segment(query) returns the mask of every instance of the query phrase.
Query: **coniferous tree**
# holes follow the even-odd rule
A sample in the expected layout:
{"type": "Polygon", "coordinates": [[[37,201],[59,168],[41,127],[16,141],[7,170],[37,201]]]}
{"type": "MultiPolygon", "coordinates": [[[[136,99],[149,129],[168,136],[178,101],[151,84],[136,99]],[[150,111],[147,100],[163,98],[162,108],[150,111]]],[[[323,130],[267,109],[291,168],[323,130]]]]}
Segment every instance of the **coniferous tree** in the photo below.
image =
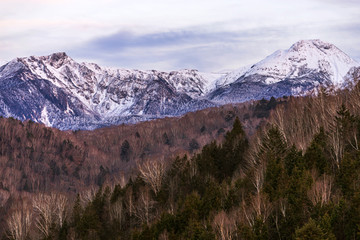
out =
{"type": "Polygon", "coordinates": [[[286,172],[288,176],[292,175],[292,172],[295,167],[302,169],[306,168],[305,167],[305,164],[304,159],[300,150],[299,152],[294,145],[289,149],[289,150],[287,155],[285,156],[284,161],[286,172]]]}
{"type": "Polygon", "coordinates": [[[306,164],[307,169],[311,169],[315,168],[319,173],[319,174],[330,173],[331,169],[331,162],[330,155],[329,150],[328,152],[329,147],[327,144],[327,137],[325,133],[324,128],[321,127],[319,133],[315,135],[310,145],[306,151],[304,157],[306,164]]]}
{"type": "Polygon", "coordinates": [[[78,193],[73,207],[72,214],[72,221],[73,225],[75,228],[76,232],[82,232],[81,219],[82,219],[83,209],[81,205],[80,196],[78,193]]]}
{"type": "Polygon", "coordinates": [[[120,157],[122,161],[124,161],[128,162],[130,160],[131,148],[130,144],[126,139],[122,144],[120,150],[120,157]]]}
{"type": "Polygon", "coordinates": [[[272,201],[281,197],[281,192],[284,188],[283,183],[284,185],[285,180],[284,157],[286,153],[287,149],[284,139],[278,128],[272,126],[269,130],[265,136],[262,140],[260,150],[258,156],[261,161],[266,164],[264,191],[267,193],[271,201],[272,201]]]}
{"type": "Polygon", "coordinates": [[[295,238],[297,240],[323,240],[327,239],[331,240],[329,238],[325,238],[325,235],[321,228],[319,227],[313,219],[310,219],[308,223],[307,223],[301,228],[296,231],[295,238]]]}
{"type": "Polygon", "coordinates": [[[249,146],[248,140],[244,130],[240,121],[238,117],[236,117],[233,126],[232,130],[226,133],[224,142],[222,146],[222,150],[224,154],[225,159],[223,163],[223,171],[224,177],[231,177],[234,171],[241,165],[245,165],[245,154],[249,146]]]}
{"type": "Polygon", "coordinates": [[[236,117],[233,126],[232,130],[226,133],[224,142],[222,145],[218,146],[215,141],[203,147],[202,152],[196,156],[195,160],[197,163],[200,172],[204,173],[208,173],[215,177],[219,182],[223,181],[224,179],[232,177],[233,173],[239,166],[245,164],[245,154],[249,146],[248,140],[238,117],[236,117]]]}
{"type": "Polygon", "coordinates": [[[279,158],[283,158],[286,153],[287,149],[287,146],[284,138],[282,134],[278,128],[274,126],[273,126],[267,131],[266,135],[262,138],[260,149],[258,156],[261,160],[266,162],[269,159],[279,157],[279,158]]]}

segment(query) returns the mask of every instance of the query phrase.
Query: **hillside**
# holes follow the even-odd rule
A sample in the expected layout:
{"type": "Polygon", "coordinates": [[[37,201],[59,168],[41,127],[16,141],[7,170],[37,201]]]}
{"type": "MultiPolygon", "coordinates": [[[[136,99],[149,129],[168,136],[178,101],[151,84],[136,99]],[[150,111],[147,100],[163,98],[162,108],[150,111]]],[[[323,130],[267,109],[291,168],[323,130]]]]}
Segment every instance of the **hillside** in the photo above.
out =
{"type": "MultiPolygon", "coordinates": [[[[104,183],[102,187],[83,191],[76,197],[53,190],[44,194],[33,193],[19,199],[12,198],[7,204],[6,228],[15,236],[13,221],[19,215],[27,217],[17,222],[26,230],[20,235],[33,239],[43,238],[64,239],[112,239],[116,238],[135,239],[323,239],[357,239],[358,233],[360,166],[359,152],[360,124],[360,88],[358,84],[351,90],[345,90],[329,93],[321,89],[319,95],[257,102],[252,105],[229,106],[193,113],[183,118],[151,121],[154,125],[164,121],[161,129],[170,129],[165,123],[173,121],[179,126],[190,127],[203,113],[204,126],[211,126],[211,121],[206,122],[210,117],[217,120],[212,123],[224,122],[229,130],[217,140],[207,144],[193,154],[186,156],[181,155],[170,161],[159,159],[145,159],[138,163],[129,182],[125,183],[120,180],[104,183]],[[256,116],[268,117],[259,129],[251,135],[248,124],[255,121],[256,116]],[[242,116],[243,110],[248,108],[253,110],[242,116]]],[[[114,151],[106,147],[112,136],[119,134],[114,128],[100,129],[96,132],[82,131],[73,134],[74,139],[90,139],[96,135],[104,138],[97,147],[98,152],[114,151]]],[[[134,137],[140,138],[147,127],[143,127],[134,137]]],[[[360,78],[359,72],[354,72],[355,80],[360,78]]],[[[165,138],[163,144],[167,145],[169,141],[165,138]]],[[[92,146],[90,141],[85,145],[92,146]]]]}
{"type": "Polygon", "coordinates": [[[221,140],[226,132],[231,126],[236,116],[243,120],[245,131],[250,135],[254,134],[258,125],[268,116],[271,109],[279,103],[265,101],[212,108],[188,114],[179,118],[168,118],[155,120],[132,125],[122,125],[99,129],[92,131],[62,131],[29,121],[22,122],[11,118],[0,118],[0,164],[1,168],[0,181],[0,206],[5,206],[8,200],[25,192],[30,193],[54,191],[73,193],[77,193],[90,186],[98,186],[104,184],[128,179],[137,162],[144,160],[161,159],[168,161],[177,155],[192,154],[198,151],[205,145],[214,140],[221,140]]]}

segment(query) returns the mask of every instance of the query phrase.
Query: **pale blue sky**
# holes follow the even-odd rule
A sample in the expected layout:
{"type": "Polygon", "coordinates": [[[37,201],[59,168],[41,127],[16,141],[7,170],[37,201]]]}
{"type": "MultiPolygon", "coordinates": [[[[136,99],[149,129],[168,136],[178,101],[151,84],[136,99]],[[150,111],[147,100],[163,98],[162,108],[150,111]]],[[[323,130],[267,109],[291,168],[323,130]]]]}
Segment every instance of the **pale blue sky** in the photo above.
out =
{"type": "Polygon", "coordinates": [[[233,69],[257,62],[278,49],[287,49],[295,42],[301,39],[312,39],[317,38],[334,44],[356,60],[360,62],[360,0],[305,0],[299,1],[277,0],[180,0],[125,0],[0,0],[0,64],[17,57],[36,55],[47,55],[53,52],[65,51],[77,61],[95,62],[101,65],[126,68],[173,70],[184,68],[194,68],[203,71],[220,71],[226,69],[233,69]]]}

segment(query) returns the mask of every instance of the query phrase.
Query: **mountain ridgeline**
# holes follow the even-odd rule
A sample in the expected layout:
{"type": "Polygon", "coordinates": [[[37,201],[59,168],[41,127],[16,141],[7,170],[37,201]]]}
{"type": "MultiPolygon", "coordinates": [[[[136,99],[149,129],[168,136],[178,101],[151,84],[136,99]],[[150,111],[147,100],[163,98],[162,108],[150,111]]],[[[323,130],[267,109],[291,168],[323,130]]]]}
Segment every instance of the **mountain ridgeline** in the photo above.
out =
{"type": "Polygon", "coordinates": [[[184,70],[171,72],[130,70],[105,68],[92,63],[78,63],[64,53],[55,53],[50,56],[17,58],[0,68],[0,114],[5,117],[12,117],[22,120],[30,119],[62,130],[91,129],[124,123],[131,123],[165,117],[179,116],[185,113],[230,103],[240,103],[250,100],[269,99],[274,97],[306,95],[315,91],[320,87],[345,88],[348,84],[349,76],[348,72],[359,66],[359,64],[333,45],[319,40],[305,40],[295,43],[290,49],[283,51],[278,51],[259,62],[248,68],[243,68],[226,74],[202,73],[195,70],[184,70]]]}

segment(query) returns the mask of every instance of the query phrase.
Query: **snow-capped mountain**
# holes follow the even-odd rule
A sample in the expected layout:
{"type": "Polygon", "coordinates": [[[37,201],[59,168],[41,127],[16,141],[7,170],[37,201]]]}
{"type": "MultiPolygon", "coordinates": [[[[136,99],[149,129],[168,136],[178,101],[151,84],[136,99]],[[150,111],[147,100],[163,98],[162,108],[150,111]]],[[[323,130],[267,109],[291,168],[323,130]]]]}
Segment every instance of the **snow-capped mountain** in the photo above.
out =
{"type": "Polygon", "coordinates": [[[187,70],[175,71],[168,73],[156,71],[146,71],[104,68],[92,63],[77,63],[64,53],[56,53],[48,56],[38,57],[17,58],[0,68],[0,114],[7,117],[12,116],[22,120],[29,119],[62,129],[91,128],[125,122],[130,122],[167,116],[177,116],[187,112],[214,106],[212,102],[202,98],[213,85],[219,74],[202,74],[195,70],[187,70]]]}
{"type": "Polygon", "coordinates": [[[304,94],[318,86],[329,86],[342,87],[349,84],[351,77],[349,70],[360,65],[333,45],[317,40],[309,40],[296,42],[290,49],[283,51],[278,51],[256,64],[227,73],[201,73],[196,70],[184,70],[168,72],[105,68],[92,63],[78,63],[64,53],[55,53],[48,56],[18,58],[13,60],[0,68],[0,115],[7,117],[14,117],[22,120],[29,119],[62,129],[91,129],[104,126],[122,123],[128,123],[168,116],[178,116],[187,112],[227,103],[242,102],[246,100],[304,94]]]}
{"type": "Polygon", "coordinates": [[[294,95],[303,95],[320,85],[325,87],[332,86],[339,88],[344,87],[344,78],[350,69],[360,65],[335,46],[320,40],[303,40],[294,44],[287,50],[279,50],[247,69],[240,69],[238,74],[235,79],[229,81],[230,83],[219,87],[211,92],[208,96],[210,100],[220,103],[226,103],[256,99],[294,95]]]}

